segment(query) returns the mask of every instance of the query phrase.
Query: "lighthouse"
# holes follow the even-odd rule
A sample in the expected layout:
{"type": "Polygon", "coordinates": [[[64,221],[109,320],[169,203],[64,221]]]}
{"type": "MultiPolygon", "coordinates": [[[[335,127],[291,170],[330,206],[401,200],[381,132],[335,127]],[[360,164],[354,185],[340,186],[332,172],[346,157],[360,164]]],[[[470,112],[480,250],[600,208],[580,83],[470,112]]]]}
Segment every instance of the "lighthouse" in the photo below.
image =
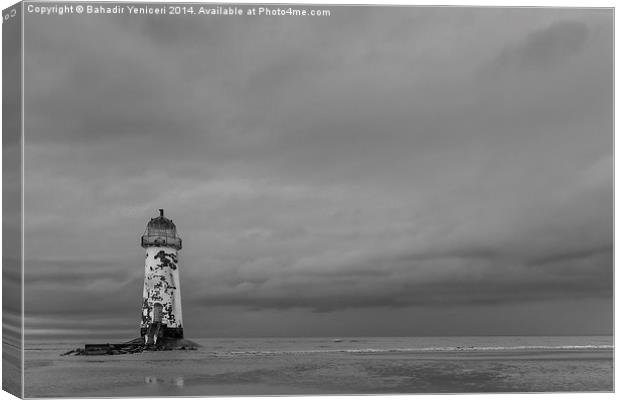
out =
{"type": "Polygon", "coordinates": [[[183,338],[181,298],[179,275],[178,252],[182,247],[182,240],[177,234],[176,227],[172,220],[165,217],[163,209],[159,209],[159,216],[150,220],[141,239],[141,246],[146,249],[142,312],[140,328],[140,336],[144,338],[146,345],[155,344],[158,339],[183,338]]]}

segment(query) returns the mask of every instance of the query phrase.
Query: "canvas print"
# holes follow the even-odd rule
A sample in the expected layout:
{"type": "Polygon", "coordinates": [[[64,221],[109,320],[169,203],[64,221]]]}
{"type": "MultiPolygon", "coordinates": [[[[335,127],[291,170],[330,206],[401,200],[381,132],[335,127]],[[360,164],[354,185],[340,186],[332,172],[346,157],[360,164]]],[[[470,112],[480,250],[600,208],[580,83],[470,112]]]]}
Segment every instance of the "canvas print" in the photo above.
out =
{"type": "Polygon", "coordinates": [[[57,2],[25,1],[5,8],[3,19],[3,389],[19,397],[112,397],[555,392],[613,392],[613,8],[506,7],[302,4],[57,2]]]}

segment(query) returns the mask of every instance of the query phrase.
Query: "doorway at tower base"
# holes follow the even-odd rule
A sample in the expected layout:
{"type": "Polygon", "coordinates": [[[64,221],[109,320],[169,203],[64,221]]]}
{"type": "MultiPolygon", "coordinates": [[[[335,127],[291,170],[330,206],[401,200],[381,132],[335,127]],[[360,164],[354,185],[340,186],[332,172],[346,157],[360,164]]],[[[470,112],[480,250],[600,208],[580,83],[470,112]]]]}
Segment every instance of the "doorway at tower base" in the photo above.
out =
{"type": "Polygon", "coordinates": [[[79,348],[66,352],[60,355],[113,355],[139,353],[146,351],[160,351],[183,350],[197,350],[200,345],[188,339],[164,337],[160,338],[153,344],[145,344],[145,337],[140,337],[127,342],[118,344],[107,343],[103,344],[86,344],[84,348],[79,348]]]}
{"type": "Polygon", "coordinates": [[[158,341],[164,339],[183,339],[183,328],[170,328],[165,325],[158,322],[154,322],[147,327],[141,328],[140,333],[141,337],[145,338],[146,345],[150,345],[154,344],[158,341]]]}

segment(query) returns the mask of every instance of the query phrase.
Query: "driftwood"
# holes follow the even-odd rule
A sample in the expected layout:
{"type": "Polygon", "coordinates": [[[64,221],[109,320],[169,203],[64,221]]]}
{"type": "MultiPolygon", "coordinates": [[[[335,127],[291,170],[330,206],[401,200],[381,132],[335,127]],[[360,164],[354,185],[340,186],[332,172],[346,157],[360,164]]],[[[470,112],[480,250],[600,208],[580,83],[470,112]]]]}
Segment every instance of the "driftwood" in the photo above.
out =
{"type": "Polygon", "coordinates": [[[61,356],[70,355],[112,355],[140,353],[144,351],[159,351],[182,350],[196,350],[199,345],[189,340],[183,339],[175,339],[161,338],[154,344],[145,344],[144,338],[138,338],[124,343],[116,344],[107,343],[105,344],[86,344],[84,348],[79,348],[65,352],[61,356]]]}

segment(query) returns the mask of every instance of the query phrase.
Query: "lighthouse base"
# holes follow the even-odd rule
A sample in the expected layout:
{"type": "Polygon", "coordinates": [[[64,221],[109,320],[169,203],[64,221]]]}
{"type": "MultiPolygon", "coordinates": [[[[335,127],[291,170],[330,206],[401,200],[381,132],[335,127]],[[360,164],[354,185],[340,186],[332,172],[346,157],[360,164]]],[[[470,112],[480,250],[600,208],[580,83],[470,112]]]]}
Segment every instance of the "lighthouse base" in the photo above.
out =
{"type": "Polygon", "coordinates": [[[86,344],[84,348],[80,348],[63,353],[62,355],[110,355],[123,354],[140,353],[146,351],[158,351],[181,350],[196,350],[201,346],[190,340],[179,338],[163,338],[157,341],[155,344],[149,345],[145,343],[144,336],[124,343],[116,344],[104,343],[106,344],[86,344]]]}
{"type": "MultiPolygon", "coordinates": [[[[159,338],[183,339],[183,328],[170,328],[166,326],[162,326],[158,335],[159,338]]],[[[149,328],[145,327],[140,329],[140,336],[145,337],[148,333],[149,328]]]]}

